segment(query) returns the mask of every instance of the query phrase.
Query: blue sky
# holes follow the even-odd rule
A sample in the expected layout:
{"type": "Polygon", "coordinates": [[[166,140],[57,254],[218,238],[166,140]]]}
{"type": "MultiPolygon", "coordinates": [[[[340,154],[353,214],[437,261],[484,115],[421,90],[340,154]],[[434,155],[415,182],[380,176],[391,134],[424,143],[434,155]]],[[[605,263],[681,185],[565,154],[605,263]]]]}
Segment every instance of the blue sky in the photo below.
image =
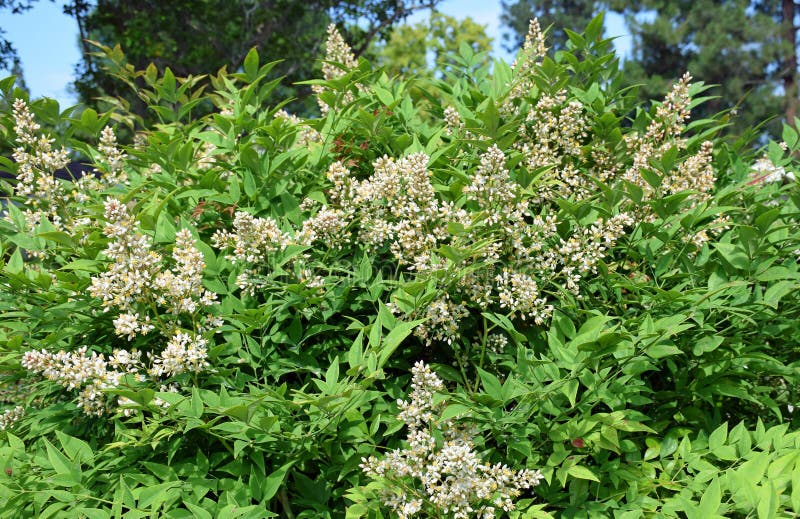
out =
{"type": "MultiPolygon", "coordinates": [[[[69,90],[69,85],[72,80],[74,66],[80,59],[76,21],[62,13],[63,1],[52,2],[47,0],[39,0],[31,10],[19,15],[14,15],[7,11],[0,12],[0,25],[6,32],[6,36],[16,46],[21,59],[26,81],[34,97],[46,96],[55,98],[64,107],[75,103],[75,97],[69,90]]],[[[470,16],[477,22],[487,26],[487,32],[494,40],[495,56],[507,59],[513,59],[502,48],[502,31],[499,18],[501,9],[499,0],[443,0],[438,8],[444,13],[459,18],[470,16]]],[[[607,15],[606,20],[607,36],[621,36],[616,42],[621,55],[625,55],[630,48],[630,40],[626,34],[623,19],[618,15],[607,15]]],[[[418,13],[408,21],[412,23],[426,18],[428,13],[418,13]]]]}

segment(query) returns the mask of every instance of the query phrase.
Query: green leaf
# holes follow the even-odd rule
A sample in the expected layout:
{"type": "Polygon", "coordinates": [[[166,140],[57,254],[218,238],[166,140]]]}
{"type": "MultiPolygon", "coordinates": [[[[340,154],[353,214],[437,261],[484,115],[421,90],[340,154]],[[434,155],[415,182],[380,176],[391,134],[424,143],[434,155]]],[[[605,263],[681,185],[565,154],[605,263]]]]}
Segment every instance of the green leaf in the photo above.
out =
{"type": "Polygon", "coordinates": [[[409,336],[416,326],[423,322],[421,319],[408,322],[402,322],[392,329],[382,342],[380,348],[378,362],[378,368],[382,368],[400,344],[409,336]]]}
{"type": "Polygon", "coordinates": [[[750,268],[750,261],[743,249],[736,245],[729,243],[718,242],[713,244],[714,248],[718,251],[721,257],[727,262],[734,267],[743,270],[750,268]]]}
{"type": "Polygon", "coordinates": [[[276,495],[284,480],[289,469],[296,463],[293,461],[285,464],[273,472],[267,477],[264,489],[264,501],[267,501],[276,495]]]}
{"type": "Polygon", "coordinates": [[[783,124],[782,139],[788,146],[790,150],[796,149],[798,144],[798,132],[788,124],[783,124]]]}
{"type": "Polygon", "coordinates": [[[504,402],[505,399],[502,384],[496,376],[480,368],[477,368],[483,387],[486,392],[490,397],[499,402],[504,402]]]}
{"type": "Polygon", "coordinates": [[[110,515],[107,511],[101,509],[95,508],[89,508],[81,507],[76,509],[75,508],[75,513],[79,514],[80,517],[85,517],[89,519],[109,519],[110,515]]]}
{"type": "Polygon", "coordinates": [[[138,508],[145,509],[157,510],[169,500],[175,499],[169,495],[168,490],[181,486],[181,482],[175,481],[166,482],[137,489],[139,497],[138,502],[138,508]]]}
{"type": "Polygon", "coordinates": [[[24,263],[21,253],[19,248],[15,249],[5,267],[5,270],[12,274],[18,274],[22,272],[24,263]]]}
{"type": "Polygon", "coordinates": [[[339,363],[338,358],[334,358],[325,375],[325,381],[328,386],[332,387],[338,382],[339,378],[339,363]]]}
{"type": "Polygon", "coordinates": [[[79,467],[73,463],[60,451],[53,446],[47,439],[43,439],[46,447],[48,460],[57,474],[64,476],[75,485],[81,484],[81,472],[79,467]]]}
{"type": "Polygon", "coordinates": [[[165,212],[161,212],[157,219],[154,240],[158,243],[174,243],[176,234],[176,229],[171,216],[165,212]]]}
{"type": "Polygon", "coordinates": [[[719,480],[715,478],[707,487],[702,495],[699,507],[697,511],[698,517],[703,518],[709,518],[709,519],[718,517],[717,512],[721,504],[721,492],[719,480]]]}
{"type": "Polygon", "coordinates": [[[660,445],[660,449],[659,456],[662,458],[668,457],[676,451],[678,447],[678,441],[674,434],[668,434],[663,440],[660,445]]]}
{"type": "Polygon", "coordinates": [[[74,248],[75,244],[71,236],[64,232],[58,231],[50,231],[46,232],[37,233],[36,236],[44,239],[50,241],[63,245],[70,248],[74,248]]]}
{"type": "Polygon", "coordinates": [[[68,507],[70,505],[66,502],[54,502],[49,505],[43,510],[38,515],[38,519],[48,519],[57,515],[61,511],[68,507]]]}
{"type": "Polygon", "coordinates": [[[657,359],[675,355],[680,355],[684,352],[677,347],[671,344],[660,343],[647,348],[646,352],[648,356],[657,359]]]}
{"type": "Polygon", "coordinates": [[[779,516],[777,514],[780,503],[776,489],[775,484],[773,480],[765,480],[760,488],[757,509],[758,519],[773,519],[779,516]]]}
{"type": "Polygon", "coordinates": [[[722,343],[724,341],[724,337],[713,335],[715,336],[705,336],[698,340],[693,347],[692,353],[696,356],[700,356],[706,353],[713,351],[719,347],[722,343]]]}
{"type": "Polygon", "coordinates": [[[192,395],[190,401],[190,408],[191,412],[186,415],[196,418],[200,418],[204,411],[204,404],[198,388],[196,386],[192,388],[192,395]]]}
{"type": "Polygon", "coordinates": [[[146,67],[144,76],[146,81],[148,85],[152,86],[156,82],[158,73],[157,69],[153,63],[151,63],[146,67]]]}
{"type": "Polygon", "coordinates": [[[91,463],[94,459],[94,454],[89,444],[82,440],[68,435],[62,432],[57,430],[56,435],[66,454],[70,459],[80,463],[91,463]]]}
{"type": "Polygon", "coordinates": [[[773,308],[777,308],[779,303],[783,297],[795,291],[797,287],[797,283],[789,281],[779,281],[779,282],[769,287],[764,294],[764,303],[773,308]]]}
{"type": "Polygon", "coordinates": [[[791,477],[791,489],[792,487],[790,498],[792,508],[795,514],[800,514],[800,470],[793,470],[791,477]]]}
{"type": "Polygon", "coordinates": [[[214,517],[213,515],[204,509],[197,505],[193,504],[189,502],[184,502],[184,506],[193,514],[195,518],[202,519],[213,519],[214,517]]]}
{"type": "Polygon", "coordinates": [[[395,101],[392,93],[385,89],[374,84],[373,89],[379,100],[387,107],[392,107],[395,101]]]}
{"type": "Polygon", "coordinates": [[[252,47],[245,57],[243,64],[244,71],[248,78],[251,82],[257,77],[259,68],[259,56],[257,51],[255,47],[252,47]]]}
{"type": "Polygon", "coordinates": [[[78,259],[69,262],[64,265],[60,267],[60,270],[75,270],[91,272],[99,272],[99,265],[98,261],[94,260],[84,259],[78,259]]]}
{"type": "Polygon", "coordinates": [[[347,507],[346,512],[345,519],[359,519],[365,516],[369,513],[370,509],[365,504],[361,503],[357,503],[351,505],[347,507]]]}
{"type": "Polygon", "coordinates": [[[727,439],[728,429],[728,425],[726,421],[714,431],[713,431],[709,437],[709,448],[712,453],[716,450],[724,445],[727,439]]]}
{"type": "Polygon", "coordinates": [[[164,88],[165,98],[169,101],[174,101],[174,95],[176,87],[176,79],[173,73],[169,67],[167,67],[164,72],[162,78],[161,83],[164,88]]]}
{"type": "Polygon", "coordinates": [[[250,198],[254,198],[257,192],[257,188],[254,176],[249,170],[245,170],[242,172],[243,178],[243,186],[245,194],[250,198]]]}
{"type": "Polygon", "coordinates": [[[599,483],[601,481],[594,472],[587,467],[580,465],[573,465],[568,469],[567,473],[575,478],[586,480],[594,481],[599,483]]]}
{"type": "Polygon", "coordinates": [[[458,416],[469,414],[472,410],[470,407],[463,404],[455,403],[448,403],[443,411],[440,416],[441,420],[449,420],[458,416]]]}
{"type": "Polygon", "coordinates": [[[363,332],[361,330],[348,351],[348,363],[351,369],[357,370],[364,367],[363,337],[363,332]]]}
{"type": "MultiPolygon", "coordinates": [[[[590,22],[586,28],[584,34],[587,40],[592,41],[598,40],[602,36],[603,32],[604,17],[602,12],[594,17],[590,22]]],[[[597,85],[597,83],[593,83],[593,87],[597,85]]]]}

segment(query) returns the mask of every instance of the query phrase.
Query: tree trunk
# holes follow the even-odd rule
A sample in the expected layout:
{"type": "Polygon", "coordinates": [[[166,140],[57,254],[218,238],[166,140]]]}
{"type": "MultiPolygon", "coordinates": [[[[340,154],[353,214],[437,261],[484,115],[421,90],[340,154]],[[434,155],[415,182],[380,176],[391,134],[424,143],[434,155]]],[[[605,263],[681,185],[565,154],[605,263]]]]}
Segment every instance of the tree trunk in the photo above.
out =
{"type": "Polygon", "coordinates": [[[794,0],[782,0],[782,4],[783,32],[782,37],[784,41],[786,54],[784,63],[783,84],[786,101],[785,108],[785,113],[786,123],[793,127],[795,126],[795,117],[797,116],[798,94],[797,76],[798,60],[796,46],[796,29],[794,25],[795,11],[795,5],[794,0]]]}

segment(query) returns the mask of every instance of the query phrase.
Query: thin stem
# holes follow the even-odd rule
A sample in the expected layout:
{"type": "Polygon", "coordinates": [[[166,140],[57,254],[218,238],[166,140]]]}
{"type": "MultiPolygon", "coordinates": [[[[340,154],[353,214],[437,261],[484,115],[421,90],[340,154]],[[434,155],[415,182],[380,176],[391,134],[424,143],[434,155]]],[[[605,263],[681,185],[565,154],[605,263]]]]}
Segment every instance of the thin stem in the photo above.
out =
{"type": "MultiPolygon", "coordinates": [[[[482,320],[483,334],[481,340],[481,354],[479,362],[478,369],[483,369],[484,362],[488,340],[489,328],[487,325],[487,321],[486,317],[482,315],[482,320]]],[[[479,388],[480,382],[480,377],[479,373],[476,374],[475,387],[474,392],[477,393],[479,388]]]]}
{"type": "Polygon", "coordinates": [[[294,519],[295,517],[291,508],[287,490],[286,490],[285,486],[282,486],[279,491],[279,500],[281,504],[284,511],[285,516],[289,519],[294,519]]]}

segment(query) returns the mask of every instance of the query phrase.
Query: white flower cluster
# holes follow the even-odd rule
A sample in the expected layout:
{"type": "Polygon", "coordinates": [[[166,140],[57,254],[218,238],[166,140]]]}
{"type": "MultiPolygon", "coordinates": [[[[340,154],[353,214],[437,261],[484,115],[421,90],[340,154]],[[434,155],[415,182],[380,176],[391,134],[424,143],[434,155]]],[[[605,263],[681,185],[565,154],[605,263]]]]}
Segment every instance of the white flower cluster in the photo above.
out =
{"type": "Polygon", "coordinates": [[[193,237],[188,229],[181,229],[176,234],[176,240],[172,255],[175,262],[174,269],[160,272],[153,281],[153,286],[157,291],[158,296],[156,300],[158,304],[167,306],[168,310],[173,314],[188,313],[196,313],[199,309],[210,307],[216,303],[216,295],[202,287],[202,281],[205,264],[202,254],[195,246],[193,237]]]}
{"type": "Polygon", "coordinates": [[[502,106],[503,112],[510,113],[514,111],[514,101],[527,95],[532,91],[534,84],[531,77],[533,70],[542,60],[546,56],[547,50],[544,36],[537,18],[532,18],[529,23],[529,28],[523,46],[512,65],[516,78],[506,100],[502,106]]]}
{"type": "Polygon", "coordinates": [[[568,198],[574,196],[579,199],[584,198],[593,192],[593,188],[588,179],[580,171],[584,158],[582,148],[588,136],[589,124],[582,104],[575,100],[567,101],[566,91],[559,91],[554,95],[542,94],[534,106],[529,109],[524,122],[519,131],[521,139],[513,145],[523,154],[527,168],[531,171],[545,167],[552,168],[546,174],[547,182],[542,184],[539,191],[543,201],[560,197],[568,198]]]}
{"type": "Polygon", "coordinates": [[[299,147],[306,147],[313,142],[319,142],[322,138],[320,133],[315,129],[303,124],[300,118],[293,114],[289,114],[286,110],[280,109],[274,115],[275,118],[284,120],[291,125],[299,128],[296,140],[295,145],[299,147]]]}
{"type": "Polygon", "coordinates": [[[465,126],[464,122],[462,121],[459,113],[454,107],[449,106],[444,109],[443,117],[446,125],[445,130],[446,134],[452,135],[464,130],[465,126]]]}
{"type": "MultiPolygon", "coordinates": [[[[13,105],[17,146],[14,151],[13,157],[18,166],[16,193],[24,198],[23,211],[26,220],[24,232],[32,232],[45,218],[59,231],[66,232],[82,243],[87,239],[86,227],[90,226],[91,220],[85,209],[87,201],[91,198],[90,194],[127,181],[127,175],[124,170],[125,154],[118,149],[113,129],[106,127],[102,132],[98,149],[98,161],[102,170],[68,181],[55,179],[56,170],[66,168],[69,162],[69,156],[66,149],[53,150],[54,140],[45,135],[39,135],[40,125],[36,123],[28,106],[22,99],[16,99],[13,105]]],[[[46,257],[48,251],[27,251],[33,256],[46,257]]]]}
{"type": "Polygon", "coordinates": [[[583,234],[566,240],[561,240],[561,248],[562,260],[565,264],[576,266],[581,274],[596,273],[596,265],[608,248],[614,245],[617,240],[624,232],[625,227],[631,227],[634,223],[634,219],[626,213],[621,213],[603,222],[596,222],[588,228],[583,229],[583,234]]]}
{"type": "MultiPolygon", "coordinates": [[[[342,65],[347,69],[354,69],[357,65],[356,59],[349,45],[346,43],[334,24],[330,24],[327,29],[326,50],[326,54],[322,69],[324,79],[329,80],[335,79],[343,76],[347,72],[333,64],[334,63],[342,65]]],[[[323,116],[327,114],[331,107],[328,104],[318,97],[318,105],[323,116]]],[[[312,85],[312,91],[318,96],[326,90],[320,85],[312,85]]],[[[353,101],[352,93],[349,92],[344,95],[341,103],[346,104],[353,101]]]]}
{"type": "Polygon", "coordinates": [[[486,223],[490,225],[498,223],[506,219],[509,213],[517,209],[516,204],[519,189],[517,184],[511,181],[508,169],[506,169],[506,156],[496,145],[492,145],[486,153],[481,156],[481,163],[472,177],[470,184],[464,187],[463,191],[467,195],[467,199],[476,202],[480,209],[486,211],[486,223]]]}
{"type": "Polygon", "coordinates": [[[234,233],[226,230],[217,230],[212,237],[212,243],[216,248],[223,249],[228,248],[234,252],[226,257],[234,263],[264,263],[272,253],[284,249],[291,241],[290,235],[281,231],[276,221],[270,218],[257,218],[245,212],[237,211],[233,220],[234,233]]]}
{"type": "Polygon", "coordinates": [[[784,179],[794,181],[796,176],[791,172],[787,172],[783,167],[776,166],[766,155],[756,161],[752,166],[750,176],[751,177],[750,184],[765,184],[782,182],[784,179]]]}
{"type": "Polygon", "coordinates": [[[107,221],[104,232],[111,240],[104,253],[114,261],[105,272],[92,278],[89,291],[92,296],[102,300],[104,312],[114,308],[121,312],[114,322],[117,335],[126,337],[130,340],[154,330],[154,326],[146,312],[152,304],[161,305],[176,317],[180,314],[194,314],[216,304],[216,294],[201,287],[205,263],[201,254],[194,244],[194,240],[188,228],[176,232],[176,241],[172,254],[176,266],[172,270],[162,269],[162,256],[151,249],[152,243],[150,237],[140,232],[136,221],[129,213],[127,206],[110,197],[105,203],[105,217],[107,221]]]}
{"type": "MultiPolygon", "coordinates": [[[[267,263],[269,257],[274,253],[282,250],[293,241],[291,235],[282,231],[274,219],[255,217],[246,212],[238,211],[234,215],[233,232],[225,230],[217,230],[212,236],[212,245],[219,249],[228,249],[233,252],[226,256],[232,263],[240,263],[251,266],[267,263]]],[[[245,293],[253,294],[261,283],[258,277],[258,272],[256,268],[250,268],[238,276],[237,284],[245,293]]]]}
{"type": "Polygon", "coordinates": [[[430,179],[431,173],[427,167],[429,157],[421,152],[396,160],[385,156],[373,162],[374,174],[368,178],[360,181],[352,178],[348,170],[340,163],[333,164],[328,172],[328,178],[335,184],[329,197],[344,209],[358,216],[361,231],[359,237],[360,241],[369,247],[376,249],[386,246],[400,263],[418,271],[430,270],[433,251],[448,237],[447,222],[457,222],[467,226],[470,222],[468,213],[438,199],[430,179]]]}
{"type": "Polygon", "coordinates": [[[16,136],[16,142],[20,145],[13,151],[13,158],[18,166],[18,170],[16,190],[17,194],[51,202],[56,198],[64,195],[62,187],[52,174],[56,170],[66,167],[69,161],[67,149],[53,150],[52,145],[54,140],[44,135],[37,135],[41,125],[36,123],[28,106],[22,99],[16,99],[13,104],[13,114],[15,121],[14,129],[16,136]]]}
{"type": "MultiPolygon", "coordinates": [[[[21,99],[16,99],[13,104],[14,129],[17,147],[13,151],[12,157],[18,168],[15,189],[16,194],[24,198],[23,211],[25,219],[24,228],[18,231],[31,232],[44,220],[48,220],[59,230],[69,230],[65,224],[66,208],[70,207],[71,198],[63,183],[55,178],[54,173],[57,169],[65,168],[69,162],[68,151],[62,147],[59,151],[53,149],[54,140],[45,135],[39,135],[40,126],[35,120],[27,104],[21,99]]],[[[43,257],[47,255],[45,251],[29,251],[30,256],[43,257]]],[[[5,212],[4,217],[13,224],[10,216],[5,212]]]]}
{"type": "MultiPolygon", "coordinates": [[[[651,161],[660,159],[672,146],[680,150],[686,149],[686,139],[682,137],[690,112],[691,97],[689,92],[692,76],[687,72],[667,95],[664,100],[656,109],[656,114],[644,134],[633,132],[625,136],[627,146],[633,153],[633,164],[621,175],[623,179],[639,187],[647,199],[653,192],[653,188],[642,175],[642,170],[650,168],[651,161]]],[[[698,191],[689,198],[698,202],[708,199],[708,193],[713,189],[716,177],[711,164],[711,155],[714,147],[711,142],[704,142],[696,155],[689,158],[665,176],[662,181],[665,192],[671,194],[686,190],[698,191]]]]}
{"type": "Polygon", "coordinates": [[[504,335],[497,333],[493,333],[488,336],[487,341],[487,346],[490,351],[497,354],[501,353],[505,350],[509,343],[508,338],[504,335]]]}
{"type": "MultiPolygon", "coordinates": [[[[43,350],[33,350],[25,352],[21,363],[24,368],[33,373],[41,374],[44,378],[58,383],[67,389],[79,391],[77,404],[86,414],[100,416],[111,409],[103,391],[119,387],[123,376],[127,374],[132,375],[135,382],[145,382],[148,375],[154,378],[175,376],[187,372],[201,372],[210,366],[207,360],[207,341],[199,335],[177,332],[172,335],[162,353],[150,355],[151,367],[147,368],[143,353],[138,350],[115,349],[110,356],[87,351],[85,345],[72,352],[61,351],[54,353],[43,350]]],[[[117,404],[123,406],[132,404],[128,398],[118,398],[117,404]]],[[[168,387],[177,392],[177,385],[161,386],[168,387]]],[[[166,407],[166,403],[156,401],[157,406],[166,407]]],[[[126,416],[130,416],[130,410],[122,410],[126,416]]]]}
{"type": "Polygon", "coordinates": [[[697,192],[691,197],[694,201],[699,202],[707,200],[715,185],[716,177],[712,164],[713,142],[706,141],[701,144],[700,150],[680,164],[674,173],[664,178],[662,186],[666,194],[673,194],[685,191],[693,191],[697,192]]]}
{"type": "Polygon", "coordinates": [[[352,215],[350,211],[326,207],[322,207],[315,215],[303,222],[302,228],[296,237],[296,241],[300,244],[305,245],[310,245],[318,241],[323,243],[329,248],[341,248],[350,241],[347,235],[346,230],[352,219],[352,215]]]}
{"type": "Polygon", "coordinates": [[[515,316],[541,325],[552,315],[553,309],[542,292],[543,285],[561,280],[573,293],[578,294],[581,275],[594,271],[597,263],[624,232],[624,227],[632,225],[634,220],[624,213],[615,216],[606,221],[598,221],[587,227],[578,226],[568,239],[558,237],[555,216],[533,215],[520,193],[521,189],[511,178],[505,167],[505,158],[502,152],[493,145],[481,159],[481,165],[473,176],[472,181],[464,190],[470,200],[475,200],[487,215],[482,222],[488,225],[496,224],[487,236],[486,229],[476,228],[471,238],[472,242],[491,241],[484,248],[483,264],[477,264],[477,269],[462,278],[459,283],[459,289],[466,298],[484,309],[495,303],[515,316]],[[505,265],[501,273],[489,275],[488,267],[499,262],[505,265]]]}
{"type": "Polygon", "coordinates": [[[156,328],[150,322],[149,316],[145,316],[143,320],[140,320],[138,312],[131,313],[129,312],[122,312],[114,320],[115,332],[118,336],[125,337],[131,341],[138,335],[145,335],[154,330],[156,328]]]}
{"type": "Polygon", "coordinates": [[[495,279],[499,296],[500,307],[506,309],[511,312],[512,317],[518,314],[524,318],[532,319],[538,325],[542,324],[552,315],[553,306],[547,304],[546,298],[542,297],[537,282],[530,275],[519,272],[513,272],[508,269],[504,269],[501,273],[497,275],[495,279]]]}
{"type": "Polygon", "coordinates": [[[117,349],[108,358],[83,346],[72,352],[51,353],[44,350],[25,352],[22,365],[27,369],[72,390],[79,390],[78,404],[87,414],[100,415],[108,411],[104,390],[117,387],[124,374],[131,374],[136,382],[144,382],[148,375],[153,378],[174,376],[186,372],[198,372],[208,368],[206,339],[198,335],[222,324],[219,319],[210,314],[203,316],[200,312],[216,304],[216,294],[201,287],[205,262],[188,229],[178,230],[172,254],[175,264],[172,269],[162,269],[162,256],[151,249],[152,239],[138,230],[138,224],[126,205],[110,197],[105,203],[105,234],[110,240],[104,252],[113,261],[106,271],[92,278],[89,293],[100,300],[104,311],[118,310],[119,314],[113,321],[116,334],[131,341],[156,329],[169,340],[161,353],[152,352],[144,359],[141,351],[117,349]],[[197,330],[198,334],[182,332],[183,319],[197,330]]]}
{"type": "Polygon", "coordinates": [[[406,448],[393,450],[381,459],[374,457],[362,458],[361,468],[369,476],[387,481],[389,489],[382,497],[383,503],[401,518],[413,517],[427,507],[438,513],[450,514],[454,519],[481,518],[488,519],[496,517],[498,511],[511,511],[515,509],[514,501],[522,492],[535,486],[542,480],[542,474],[537,470],[514,471],[500,463],[493,465],[482,462],[474,449],[474,429],[456,426],[452,421],[439,419],[447,402],[434,403],[434,394],[444,391],[444,385],[430,367],[419,361],[412,369],[412,389],[409,401],[398,401],[401,411],[398,417],[408,428],[406,448]]]}
{"type": "Polygon", "coordinates": [[[9,409],[0,414],[0,431],[8,429],[16,422],[20,420],[25,415],[25,411],[23,407],[18,405],[11,409],[9,409]]]}
{"type": "Polygon", "coordinates": [[[469,315],[467,308],[462,304],[457,304],[452,301],[446,292],[443,296],[428,304],[423,315],[427,319],[415,328],[414,333],[428,344],[435,342],[444,342],[451,344],[457,340],[459,336],[459,325],[461,320],[469,315]]]}
{"type": "Polygon", "coordinates": [[[45,350],[33,350],[25,352],[21,363],[24,368],[34,373],[39,373],[47,379],[59,383],[67,389],[80,389],[78,400],[79,407],[87,414],[100,416],[106,411],[106,403],[102,390],[117,387],[123,373],[110,368],[104,356],[95,352],[87,353],[87,348],[83,346],[73,352],[66,352],[62,350],[56,353],[52,353],[45,350]]]}
{"type": "Polygon", "coordinates": [[[114,307],[124,311],[132,310],[134,303],[147,301],[153,280],[157,276],[162,257],[151,249],[152,239],[138,231],[135,219],[130,215],[127,206],[115,199],[110,198],[104,203],[106,223],[103,233],[111,239],[104,253],[114,261],[105,272],[99,276],[93,277],[89,291],[92,296],[102,300],[105,312],[114,307]]]}
{"type": "Polygon", "coordinates": [[[127,155],[118,148],[116,136],[113,130],[110,126],[106,126],[102,131],[98,149],[101,155],[101,159],[105,166],[104,177],[107,184],[111,185],[128,183],[128,178],[124,168],[124,161],[127,155]]]}
{"type": "Polygon", "coordinates": [[[207,341],[200,336],[179,332],[174,334],[161,354],[155,358],[154,364],[150,371],[153,376],[173,376],[187,372],[198,373],[208,368],[207,355],[207,341]]]}

